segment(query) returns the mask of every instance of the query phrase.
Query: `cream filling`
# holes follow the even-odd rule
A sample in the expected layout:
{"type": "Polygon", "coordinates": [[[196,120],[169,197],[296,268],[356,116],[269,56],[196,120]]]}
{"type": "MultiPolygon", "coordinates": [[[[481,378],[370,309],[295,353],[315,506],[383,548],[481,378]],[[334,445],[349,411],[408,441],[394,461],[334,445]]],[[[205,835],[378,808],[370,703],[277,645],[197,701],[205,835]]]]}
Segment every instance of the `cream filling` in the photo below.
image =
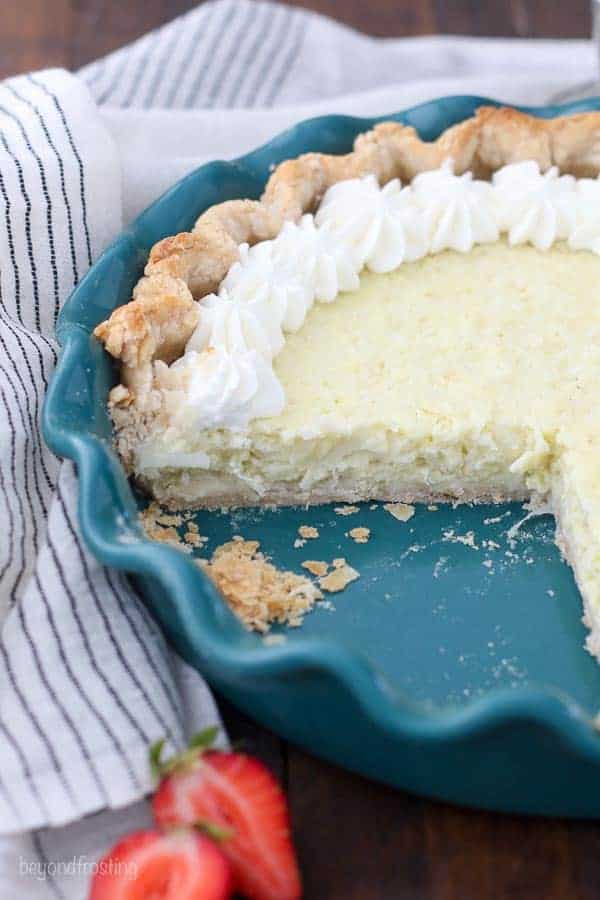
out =
{"type": "Polygon", "coordinates": [[[452,475],[475,477],[471,456],[490,461],[481,467],[481,485],[495,471],[507,490],[548,490],[547,472],[559,442],[576,426],[593,428],[600,371],[600,306],[590,288],[600,277],[600,257],[558,245],[544,253],[529,246],[511,247],[503,242],[474,248],[467,258],[452,250],[408,264],[387,275],[363,274],[359,291],[341,295],[335,304],[312,307],[301,330],[290,335],[273,365],[285,394],[286,404],[279,416],[255,419],[246,429],[197,429],[193,423],[161,432],[139,453],[137,470],[149,477],[155,469],[199,469],[235,477],[255,491],[257,498],[276,482],[302,483],[309,490],[334,472],[359,473],[373,460],[386,461],[398,471],[419,470],[424,484],[429,484],[429,468],[452,475]]]}
{"type": "Polygon", "coordinates": [[[555,167],[542,173],[535,161],[510,164],[495,172],[491,183],[474,179],[470,172],[455,176],[451,159],[438,169],[423,173],[404,188],[396,178],[380,187],[373,175],[337,182],[326,192],[315,215],[307,214],[297,223],[287,222],[275,239],[239,247],[239,260],[230,268],[217,293],[202,300],[198,326],[188,342],[184,354],[169,366],[159,360],[153,364],[153,394],[162,396],[173,439],[178,430],[219,428],[246,429],[253,420],[268,416],[277,417],[285,407],[285,394],[273,365],[289,334],[301,329],[313,304],[333,303],[342,293],[359,289],[361,270],[386,274],[424,257],[452,249],[465,254],[480,245],[497,242],[503,234],[510,245],[528,244],[543,251],[564,240],[572,250],[600,251],[600,181],[561,175],[555,167]]]}
{"type": "Polygon", "coordinates": [[[590,631],[586,644],[588,651],[600,660],[600,467],[598,459],[598,442],[584,439],[559,457],[553,471],[551,495],[551,505],[557,520],[557,541],[565,557],[572,567],[584,602],[584,622],[590,631]]]}

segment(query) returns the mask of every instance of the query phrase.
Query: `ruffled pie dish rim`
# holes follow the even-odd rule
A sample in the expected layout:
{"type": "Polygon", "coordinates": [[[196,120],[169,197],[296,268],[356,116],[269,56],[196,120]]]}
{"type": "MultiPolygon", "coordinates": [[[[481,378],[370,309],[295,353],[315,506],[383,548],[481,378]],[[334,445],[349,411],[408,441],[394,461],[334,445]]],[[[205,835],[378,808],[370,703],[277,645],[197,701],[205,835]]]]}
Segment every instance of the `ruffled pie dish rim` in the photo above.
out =
{"type": "MultiPolygon", "coordinates": [[[[211,162],[187,176],[150,207],[111,245],[82,281],[62,310],[56,332],[62,351],[43,409],[43,434],[52,451],[75,462],[79,472],[79,522],[86,545],[102,563],[127,571],[137,582],[143,598],[178,652],[232,701],[282,735],[342,765],[412,791],[464,804],[515,812],[556,815],[600,817],[600,791],[592,788],[600,773],[600,739],[589,716],[568,696],[544,686],[493,690],[461,707],[429,710],[393,687],[365,657],[338,641],[308,637],[270,647],[241,626],[210,581],[183,552],[147,540],[138,521],[138,507],[125,472],[112,447],[106,397],[116,381],[117,369],[90,332],[131,292],[153,243],[192,224],[200,209],[229,198],[259,195],[272,165],[306,151],[343,152],[356,135],[389,118],[414,125],[423,137],[429,138],[469,116],[481,105],[501,105],[487,98],[460,96],[431,101],[394,115],[370,119],[331,115],[302,122],[257,150],[231,162],[211,162]],[[498,793],[495,771],[474,773],[483,753],[498,753],[515,771],[509,787],[498,793]],[[545,760],[538,767],[530,764],[540,754],[545,760]],[[565,788],[550,788],[550,776],[565,788]],[[310,709],[309,717],[298,713],[310,709]]],[[[600,98],[557,107],[518,107],[525,113],[549,117],[600,108],[600,98]]]]}

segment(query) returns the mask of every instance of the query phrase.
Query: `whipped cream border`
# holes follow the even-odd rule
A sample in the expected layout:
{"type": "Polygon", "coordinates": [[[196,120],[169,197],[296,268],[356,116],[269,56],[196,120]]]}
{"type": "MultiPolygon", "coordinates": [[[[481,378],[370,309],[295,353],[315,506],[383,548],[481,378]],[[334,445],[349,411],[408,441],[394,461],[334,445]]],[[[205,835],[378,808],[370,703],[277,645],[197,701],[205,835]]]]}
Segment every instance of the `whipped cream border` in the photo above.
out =
{"type": "MultiPolygon", "coordinates": [[[[285,407],[285,394],[273,370],[273,360],[284,346],[286,334],[299,330],[314,302],[332,303],[339,293],[358,289],[363,268],[379,273],[392,272],[403,264],[449,249],[467,254],[475,245],[496,242],[505,234],[510,245],[528,243],[543,251],[562,239],[574,250],[588,250],[600,255],[600,179],[580,179],[560,174],[555,166],[542,173],[537,162],[529,161],[506,165],[494,174],[491,182],[476,180],[470,172],[456,176],[450,158],[438,169],[420,174],[404,188],[397,178],[380,187],[374,175],[338,182],[327,191],[316,213],[304,215],[298,223],[287,222],[276,239],[239,247],[239,260],[230,269],[217,292],[202,299],[200,321],[181,358],[170,365],[155,362],[155,384],[165,394],[171,425],[160,441],[164,448],[179,435],[202,429],[219,428],[246,431],[253,418],[277,416],[285,407]]],[[[176,452],[157,452],[155,443],[139,455],[148,466],[194,464],[186,453],[178,464],[176,452]]],[[[201,453],[195,465],[205,469],[210,463],[201,453]]]]}

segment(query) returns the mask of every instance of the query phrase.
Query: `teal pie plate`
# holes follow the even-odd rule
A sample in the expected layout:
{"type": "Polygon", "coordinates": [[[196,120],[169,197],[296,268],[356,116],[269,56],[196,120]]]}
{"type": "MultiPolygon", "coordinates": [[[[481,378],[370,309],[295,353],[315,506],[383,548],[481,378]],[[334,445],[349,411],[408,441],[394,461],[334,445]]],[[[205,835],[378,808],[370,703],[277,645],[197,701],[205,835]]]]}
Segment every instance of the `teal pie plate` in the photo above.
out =
{"type": "MultiPolygon", "coordinates": [[[[278,565],[301,571],[301,560],[345,557],[360,573],[359,579],[306,617],[303,627],[285,631],[281,642],[269,643],[242,628],[193,560],[173,547],[148,541],[137,522],[140,504],[113,449],[105,401],[118,373],[90,331],[130,296],[151,246],[164,236],[188,229],[204,208],[229,198],[259,196],[273,164],[308,150],[347,153],[356,135],[378,120],[333,115],[306,121],[238,160],[208,163],[182,180],[140,216],[100,258],[65,305],[56,330],[63,351],[44,406],[44,438],[56,454],[75,460],[80,478],[79,518],[84,539],[99,561],[127,571],[175,649],[233,703],[267,727],[312,752],[358,772],[407,790],[461,804],[520,813],[600,818],[600,737],[592,723],[600,704],[600,667],[585,651],[580,599],[571,573],[554,547],[552,518],[533,518],[516,527],[525,514],[520,505],[418,508],[409,522],[399,522],[379,505],[364,504],[354,516],[339,517],[331,507],[197,514],[201,534],[209,536],[208,550],[235,534],[257,539],[278,565]],[[293,545],[301,524],[317,525],[321,537],[300,548],[293,545]],[[367,544],[355,544],[345,533],[356,524],[370,527],[373,536],[367,544]]],[[[489,99],[459,95],[428,103],[389,117],[415,126],[426,140],[468,116],[489,99]]],[[[530,110],[543,117],[600,107],[600,99],[530,110]]]]}

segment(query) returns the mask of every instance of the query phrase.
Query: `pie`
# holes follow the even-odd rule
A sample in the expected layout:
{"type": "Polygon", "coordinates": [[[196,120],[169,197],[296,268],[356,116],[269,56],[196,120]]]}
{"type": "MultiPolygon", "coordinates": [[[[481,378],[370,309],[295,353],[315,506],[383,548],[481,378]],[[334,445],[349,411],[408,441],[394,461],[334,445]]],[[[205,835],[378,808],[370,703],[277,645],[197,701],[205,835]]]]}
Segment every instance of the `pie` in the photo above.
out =
{"type": "Polygon", "coordinates": [[[139,484],[166,507],[354,502],[370,499],[397,502],[532,500],[550,507],[557,519],[557,541],[574,570],[584,601],[590,651],[600,656],[600,458],[598,454],[600,355],[600,112],[543,120],[506,108],[481,108],[475,116],[447,130],[434,142],[423,142],[412,128],[389,121],[358,137],[353,151],[344,157],[310,153],[276,167],[260,200],[233,200],[202,213],[192,232],[166,238],[154,247],[132,298],[94,332],[121,365],[121,382],[109,397],[118,451],[139,484]]]}

